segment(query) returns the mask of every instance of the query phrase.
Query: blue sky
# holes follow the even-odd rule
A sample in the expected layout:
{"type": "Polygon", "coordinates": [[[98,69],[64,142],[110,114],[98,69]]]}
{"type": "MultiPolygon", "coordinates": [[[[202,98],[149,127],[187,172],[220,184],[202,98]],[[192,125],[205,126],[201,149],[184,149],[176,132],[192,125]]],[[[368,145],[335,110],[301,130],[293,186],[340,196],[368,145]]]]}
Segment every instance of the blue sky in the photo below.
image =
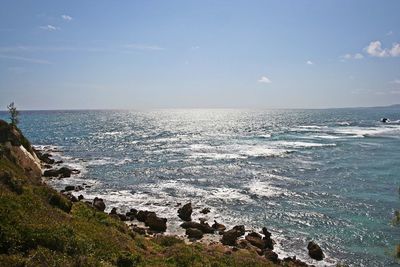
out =
{"type": "Polygon", "coordinates": [[[0,110],[13,100],[21,109],[153,108],[310,108],[384,105],[400,102],[400,1],[333,1],[329,0],[223,1],[55,1],[31,1],[6,0],[1,2],[0,15],[0,110]]]}

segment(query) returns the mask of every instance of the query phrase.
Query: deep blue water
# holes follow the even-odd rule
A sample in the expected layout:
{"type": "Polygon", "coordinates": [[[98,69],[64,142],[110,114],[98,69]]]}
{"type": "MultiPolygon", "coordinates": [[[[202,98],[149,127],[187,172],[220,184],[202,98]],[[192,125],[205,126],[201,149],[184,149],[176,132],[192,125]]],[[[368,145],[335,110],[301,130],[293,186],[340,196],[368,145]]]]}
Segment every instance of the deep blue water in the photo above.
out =
{"type": "MultiPolygon", "coordinates": [[[[211,222],[216,218],[227,225],[242,224],[255,229],[265,226],[272,230],[274,239],[278,242],[277,249],[284,255],[297,255],[308,261],[306,246],[309,240],[317,240],[327,255],[327,260],[321,264],[333,264],[338,261],[357,266],[393,266],[397,264],[393,256],[395,244],[400,243],[400,226],[393,226],[391,222],[395,210],[400,209],[399,187],[400,183],[400,122],[400,108],[370,108],[364,109],[302,110],[165,110],[141,111],[39,111],[22,113],[20,126],[34,145],[50,146],[70,165],[82,169],[82,174],[73,178],[50,182],[59,189],[68,184],[88,183],[94,186],[82,192],[87,199],[96,196],[104,198],[109,209],[114,206],[123,211],[132,208],[144,208],[155,211],[169,219],[169,232],[179,232],[175,203],[191,201],[196,206],[194,217],[206,217],[211,222]],[[198,214],[202,207],[210,207],[212,212],[206,216],[198,214]],[[379,121],[381,117],[389,117],[394,123],[384,124],[379,121]]],[[[5,113],[0,113],[0,117],[5,118],[5,113]]]]}

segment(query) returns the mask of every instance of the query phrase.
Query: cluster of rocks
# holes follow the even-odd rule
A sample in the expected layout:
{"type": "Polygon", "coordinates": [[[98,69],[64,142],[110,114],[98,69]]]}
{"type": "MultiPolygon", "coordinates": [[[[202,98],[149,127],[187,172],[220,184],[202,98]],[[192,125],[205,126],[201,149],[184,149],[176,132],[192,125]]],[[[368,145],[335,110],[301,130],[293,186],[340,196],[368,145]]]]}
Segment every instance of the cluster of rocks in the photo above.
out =
{"type": "Polygon", "coordinates": [[[70,175],[78,174],[81,172],[80,171],[76,169],[72,169],[64,166],[59,168],[55,168],[54,165],[58,165],[63,163],[63,161],[55,161],[50,154],[37,149],[34,149],[35,155],[39,158],[43,165],[46,169],[43,173],[43,176],[46,177],[67,178],[72,176],[70,175]]]}

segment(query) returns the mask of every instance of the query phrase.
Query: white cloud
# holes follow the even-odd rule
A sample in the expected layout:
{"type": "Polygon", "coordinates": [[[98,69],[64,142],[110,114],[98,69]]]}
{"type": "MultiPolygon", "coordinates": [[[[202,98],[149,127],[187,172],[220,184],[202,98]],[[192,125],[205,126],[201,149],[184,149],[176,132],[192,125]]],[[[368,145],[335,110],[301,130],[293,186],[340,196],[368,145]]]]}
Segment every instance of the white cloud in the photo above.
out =
{"type": "Polygon", "coordinates": [[[309,59],[306,63],[306,64],[311,65],[315,64],[311,61],[309,59]]]}
{"type": "Polygon", "coordinates": [[[60,29],[61,28],[51,25],[47,25],[43,26],[40,26],[40,29],[50,31],[55,31],[60,29]]]}
{"type": "Polygon", "coordinates": [[[357,54],[354,54],[353,58],[356,59],[361,59],[365,57],[360,53],[355,53],[357,54]]]}
{"type": "Polygon", "coordinates": [[[257,81],[260,83],[264,83],[268,84],[272,83],[270,79],[268,77],[264,76],[263,76],[257,81]]]}
{"type": "Polygon", "coordinates": [[[356,53],[354,54],[346,54],[342,56],[342,59],[348,60],[353,59],[362,59],[365,57],[360,53],[356,53]]]}
{"type": "Polygon", "coordinates": [[[129,44],[124,46],[125,48],[139,50],[154,50],[152,51],[160,50],[164,50],[164,48],[156,45],[137,44],[129,44]]]}
{"type": "Polygon", "coordinates": [[[382,45],[380,41],[373,41],[364,49],[370,56],[377,57],[395,57],[400,56],[400,44],[398,43],[393,43],[392,48],[382,48],[382,45]]]}
{"type": "Polygon", "coordinates": [[[70,21],[74,19],[71,17],[71,16],[63,14],[62,16],[61,14],[61,18],[66,21],[70,21]]]}

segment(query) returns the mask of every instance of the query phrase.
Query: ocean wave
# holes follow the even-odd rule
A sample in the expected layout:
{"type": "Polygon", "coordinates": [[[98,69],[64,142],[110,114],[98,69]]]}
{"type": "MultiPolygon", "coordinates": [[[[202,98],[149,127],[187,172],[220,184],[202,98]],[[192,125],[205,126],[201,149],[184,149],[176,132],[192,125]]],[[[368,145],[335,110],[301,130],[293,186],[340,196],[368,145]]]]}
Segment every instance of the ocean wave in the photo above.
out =
{"type": "Polygon", "coordinates": [[[352,137],[360,137],[358,138],[367,137],[399,137],[400,135],[400,126],[396,126],[392,125],[393,126],[377,127],[354,127],[338,128],[333,131],[337,134],[346,135],[352,137]]]}
{"type": "Polygon", "coordinates": [[[321,143],[308,142],[296,141],[275,141],[277,142],[273,143],[279,147],[286,147],[298,149],[301,148],[305,148],[324,147],[333,147],[337,145],[334,143],[327,143],[329,144],[321,143]]]}

